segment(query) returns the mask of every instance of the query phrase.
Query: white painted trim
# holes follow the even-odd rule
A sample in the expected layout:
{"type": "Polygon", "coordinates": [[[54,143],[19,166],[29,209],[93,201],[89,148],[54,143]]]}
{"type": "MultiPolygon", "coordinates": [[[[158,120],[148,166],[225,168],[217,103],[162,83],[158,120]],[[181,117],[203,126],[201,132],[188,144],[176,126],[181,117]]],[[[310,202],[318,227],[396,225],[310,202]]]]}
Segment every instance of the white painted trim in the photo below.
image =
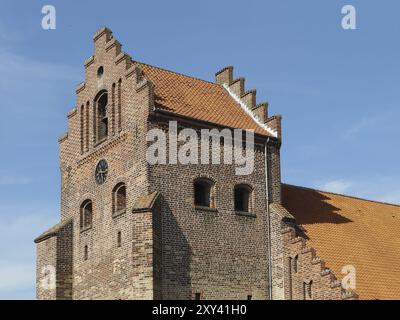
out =
{"type": "Polygon", "coordinates": [[[255,115],[251,109],[230,89],[228,85],[224,84],[223,85],[223,86],[228,92],[231,96],[241,107],[257,124],[260,127],[265,130],[269,133],[274,137],[278,137],[278,135],[277,131],[271,128],[262,122],[257,115],[255,115]]]}

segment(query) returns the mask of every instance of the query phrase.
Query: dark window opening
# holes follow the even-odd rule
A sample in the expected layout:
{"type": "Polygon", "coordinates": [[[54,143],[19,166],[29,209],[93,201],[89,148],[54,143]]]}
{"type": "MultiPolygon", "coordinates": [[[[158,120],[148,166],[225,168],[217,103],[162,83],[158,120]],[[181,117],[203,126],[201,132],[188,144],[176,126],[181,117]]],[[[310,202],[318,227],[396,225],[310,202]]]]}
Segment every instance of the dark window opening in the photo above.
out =
{"type": "Polygon", "coordinates": [[[85,245],[84,250],[84,260],[88,260],[88,247],[89,246],[85,245]]]}
{"type": "Polygon", "coordinates": [[[97,71],[97,74],[98,78],[102,78],[103,74],[104,74],[104,70],[103,66],[100,66],[97,71]]]}
{"type": "Polygon", "coordinates": [[[213,185],[211,181],[202,179],[194,182],[194,204],[197,206],[209,207],[213,207],[213,196],[212,191],[213,185]]]}
{"type": "Polygon", "coordinates": [[[252,295],[248,295],[247,298],[247,300],[252,300],[252,295]]]}
{"type": "Polygon", "coordinates": [[[241,185],[243,186],[239,186],[235,187],[234,194],[235,209],[236,211],[249,212],[251,211],[251,191],[250,187],[241,185]]]}
{"type": "Polygon", "coordinates": [[[115,107],[115,87],[116,87],[115,83],[112,84],[111,101],[111,130],[112,135],[115,135],[115,122],[116,118],[115,107]]]}
{"type": "Polygon", "coordinates": [[[118,213],[122,213],[126,211],[126,187],[124,183],[119,183],[121,184],[116,185],[113,191],[113,212],[114,214],[118,213]]]}
{"type": "Polygon", "coordinates": [[[81,108],[80,118],[80,122],[81,138],[80,136],[81,144],[81,154],[83,154],[84,150],[84,105],[82,105],[81,108]]]}
{"type": "Polygon", "coordinates": [[[117,246],[120,247],[121,247],[122,241],[122,237],[121,232],[120,230],[117,234],[117,246]]]}
{"type": "Polygon", "coordinates": [[[83,202],[80,209],[80,228],[84,230],[90,228],[92,225],[93,208],[91,200],[87,200],[83,202]]]}
{"type": "Polygon", "coordinates": [[[195,300],[201,300],[201,293],[195,293],[195,300]]]}
{"type": "Polygon", "coordinates": [[[291,256],[290,261],[290,266],[293,273],[297,273],[298,267],[298,255],[296,255],[293,259],[291,256]]]}
{"type": "Polygon", "coordinates": [[[303,283],[303,294],[304,300],[311,300],[312,298],[312,281],[308,282],[310,283],[303,283]]]}
{"type": "Polygon", "coordinates": [[[97,101],[97,127],[98,141],[101,141],[107,138],[108,134],[108,97],[107,93],[103,93],[99,98],[97,101]]]}
{"type": "Polygon", "coordinates": [[[122,81],[123,80],[119,79],[118,84],[118,118],[118,128],[120,132],[122,128],[122,101],[121,87],[122,81]]]}
{"type": "Polygon", "coordinates": [[[85,124],[86,128],[85,137],[86,151],[90,150],[89,149],[89,108],[90,104],[88,100],[87,102],[86,107],[86,117],[85,124]]]}

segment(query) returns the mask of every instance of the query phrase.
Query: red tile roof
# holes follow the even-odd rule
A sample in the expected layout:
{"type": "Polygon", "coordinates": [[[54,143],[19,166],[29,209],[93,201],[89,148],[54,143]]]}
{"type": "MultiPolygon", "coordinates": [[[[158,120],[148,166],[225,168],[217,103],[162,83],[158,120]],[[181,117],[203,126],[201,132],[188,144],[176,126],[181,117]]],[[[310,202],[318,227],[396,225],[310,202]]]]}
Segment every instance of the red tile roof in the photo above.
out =
{"type": "Polygon", "coordinates": [[[400,299],[400,206],[377,202],[299,187],[282,185],[283,206],[296,218],[297,223],[302,225],[305,229],[305,234],[310,245],[316,249],[318,254],[335,273],[338,278],[342,278],[341,270],[344,265],[353,265],[356,269],[356,291],[362,299],[400,299]]]}
{"type": "Polygon", "coordinates": [[[238,102],[236,102],[223,86],[170,71],[138,62],[138,66],[142,69],[146,78],[154,83],[155,87],[155,101],[158,107],[164,110],[172,112],[180,115],[197,119],[215,124],[232,128],[247,129],[252,129],[257,133],[266,136],[271,136],[271,134],[263,128],[250,116],[243,109],[238,102]]]}

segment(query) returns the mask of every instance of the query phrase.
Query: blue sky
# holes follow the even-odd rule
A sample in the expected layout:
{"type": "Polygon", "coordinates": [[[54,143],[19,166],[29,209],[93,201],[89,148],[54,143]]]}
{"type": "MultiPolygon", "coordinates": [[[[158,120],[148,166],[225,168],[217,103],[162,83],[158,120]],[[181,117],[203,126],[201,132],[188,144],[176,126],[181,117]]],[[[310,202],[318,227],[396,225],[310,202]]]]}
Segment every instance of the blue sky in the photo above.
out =
{"type": "Polygon", "coordinates": [[[234,65],[236,76],[245,76],[247,89],[256,88],[259,101],[266,100],[270,103],[270,114],[283,114],[282,177],[285,182],[339,192],[383,201],[400,203],[399,140],[400,63],[399,20],[400,3],[394,0],[378,1],[366,0],[328,1],[312,0],[228,1],[80,1],[1,1],[0,16],[0,142],[1,146],[0,171],[0,299],[13,298],[34,299],[34,237],[59,220],[60,187],[57,137],[66,131],[66,114],[75,104],[74,88],[83,78],[83,61],[93,53],[92,35],[101,25],[108,25],[133,59],[212,81],[215,72],[226,65],[234,65]],[[342,30],[341,25],[341,7],[346,4],[353,4],[357,11],[357,30],[342,30]],[[42,5],[53,4],[57,11],[57,29],[45,31],[41,27],[42,5]]]}

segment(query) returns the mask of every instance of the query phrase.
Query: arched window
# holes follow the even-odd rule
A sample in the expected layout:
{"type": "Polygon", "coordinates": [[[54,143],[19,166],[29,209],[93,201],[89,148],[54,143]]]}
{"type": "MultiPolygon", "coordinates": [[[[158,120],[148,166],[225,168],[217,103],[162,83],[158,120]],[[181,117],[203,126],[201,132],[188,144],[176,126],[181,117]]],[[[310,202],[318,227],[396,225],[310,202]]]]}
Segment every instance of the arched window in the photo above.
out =
{"type": "Polygon", "coordinates": [[[313,298],[312,291],[312,289],[313,281],[310,281],[308,285],[308,289],[307,287],[308,291],[307,289],[308,298],[311,299],[313,298]]]}
{"type": "Polygon", "coordinates": [[[118,104],[118,130],[120,131],[122,128],[122,96],[121,89],[122,81],[123,80],[119,79],[118,84],[118,104]]]}
{"type": "Polygon", "coordinates": [[[83,202],[80,208],[80,226],[81,230],[85,230],[91,227],[92,225],[93,209],[92,202],[91,200],[87,200],[83,202]]]}
{"type": "Polygon", "coordinates": [[[126,209],[126,187],[124,183],[119,183],[114,187],[113,192],[113,214],[125,213],[126,209]]]}
{"type": "Polygon", "coordinates": [[[294,256],[296,257],[291,257],[289,258],[291,271],[293,273],[297,273],[298,267],[298,255],[294,256]]]}
{"type": "Polygon", "coordinates": [[[102,78],[104,73],[104,69],[103,66],[100,66],[97,71],[97,74],[98,78],[102,78]]]}
{"type": "Polygon", "coordinates": [[[96,105],[97,117],[96,121],[97,137],[97,141],[100,142],[106,139],[108,135],[108,95],[106,91],[105,91],[100,94],[96,100],[96,105]]]}
{"type": "Polygon", "coordinates": [[[201,178],[194,180],[194,202],[195,206],[209,207],[212,208],[214,207],[214,183],[210,180],[202,178],[201,178]]]}
{"type": "Polygon", "coordinates": [[[116,84],[114,83],[112,84],[111,99],[111,134],[114,135],[115,135],[115,126],[116,120],[115,103],[115,92],[116,84]]]}
{"type": "Polygon", "coordinates": [[[85,153],[84,152],[84,128],[84,106],[83,103],[80,109],[81,110],[80,115],[80,129],[81,137],[80,135],[81,149],[81,154],[85,153]]]}
{"type": "Polygon", "coordinates": [[[305,282],[303,284],[303,296],[304,300],[311,300],[312,298],[312,283],[313,285],[312,279],[309,283],[305,282]]]}
{"type": "Polygon", "coordinates": [[[85,137],[86,151],[90,150],[89,149],[89,116],[89,109],[90,105],[89,101],[87,101],[86,108],[86,115],[85,126],[86,128],[85,137]]]}
{"type": "Polygon", "coordinates": [[[237,185],[234,190],[234,200],[235,210],[238,211],[247,212],[251,212],[253,208],[252,207],[252,189],[250,186],[246,185],[237,185]]]}

